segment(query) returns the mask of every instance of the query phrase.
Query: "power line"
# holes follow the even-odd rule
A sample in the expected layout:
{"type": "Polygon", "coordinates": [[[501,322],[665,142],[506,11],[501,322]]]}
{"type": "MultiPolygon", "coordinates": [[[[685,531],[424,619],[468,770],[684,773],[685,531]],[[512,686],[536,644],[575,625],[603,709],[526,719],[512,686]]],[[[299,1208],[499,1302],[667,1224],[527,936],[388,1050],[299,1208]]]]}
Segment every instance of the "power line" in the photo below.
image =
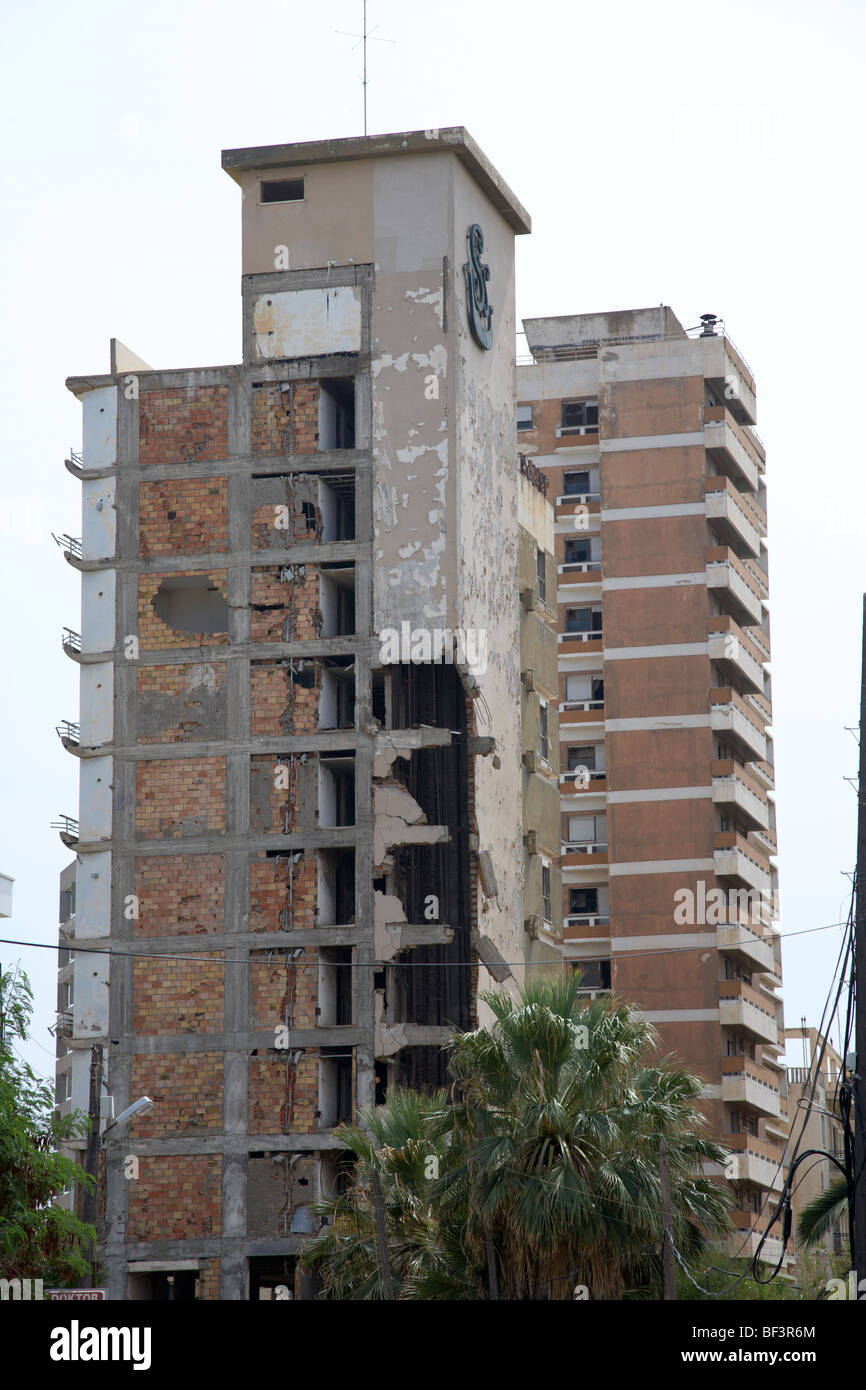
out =
{"type": "MultiPolygon", "coordinates": [[[[258,961],[232,960],[217,956],[211,960],[204,959],[207,950],[171,953],[77,946],[74,939],[59,943],[28,941],[0,937],[0,944],[9,944],[23,947],[58,951],[64,950],[73,954],[97,954],[109,956],[155,960],[201,961],[203,965],[242,965],[263,963],[258,961]]],[[[686,946],[616,952],[612,958],[618,961],[643,957],[655,958],[677,953],[719,949],[715,944],[705,946],[686,946]]],[[[485,962],[480,959],[465,961],[422,962],[396,961],[401,968],[461,968],[485,966],[485,962]]],[[[786,939],[824,931],[847,925],[840,921],[813,928],[777,933],[771,939],[786,939]]],[[[341,962],[341,968],[380,970],[395,961],[341,962]]],[[[556,961],[530,963],[533,970],[543,967],[559,968],[568,963],[580,965],[580,959],[569,957],[556,961]]],[[[502,961],[494,962],[497,967],[530,968],[529,961],[502,961]]],[[[283,946],[277,947],[264,945],[250,948],[257,954],[267,950],[273,952],[290,948],[283,946]]],[[[287,934],[302,939],[303,928],[287,934]]],[[[312,966],[314,961],[298,961],[299,966],[312,966]]],[[[416,948],[403,946],[402,951],[416,948]]]]}

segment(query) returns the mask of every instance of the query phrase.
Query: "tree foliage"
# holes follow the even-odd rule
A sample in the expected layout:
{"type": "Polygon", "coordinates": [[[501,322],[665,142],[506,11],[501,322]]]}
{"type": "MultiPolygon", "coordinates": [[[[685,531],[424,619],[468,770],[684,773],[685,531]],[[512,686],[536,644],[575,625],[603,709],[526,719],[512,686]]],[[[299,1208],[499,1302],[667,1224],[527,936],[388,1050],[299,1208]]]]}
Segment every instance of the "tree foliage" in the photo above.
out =
{"type": "Polygon", "coordinates": [[[91,1185],[93,1181],[72,1159],[56,1151],[58,1146],[86,1135],[90,1122],[79,1113],[63,1118],[55,1110],[52,1086],[16,1056],[15,1043],[27,1039],[34,998],[25,972],[17,969],[0,975],[0,1278],[42,1278],[45,1284],[63,1285],[74,1281],[87,1270],[86,1252],[96,1232],[55,1200],[74,1183],[91,1185]]]}
{"type": "Polygon", "coordinates": [[[494,1016],[489,1026],[456,1035],[451,1048],[452,1094],[390,1091],[387,1106],[363,1113],[360,1127],[342,1126],[337,1135],[358,1157],[349,1189],[318,1207],[329,1223],[305,1250],[304,1262],[318,1270],[327,1298],[375,1299],[383,1297],[371,1180],[374,1168],[380,1176],[395,1297],[406,1299],[487,1299],[493,1287],[506,1299],[571,1299],[576,1285],[586,1285],[592,1299],[615,1299],[657,1277],[661,1215],[658,1144],[668,1142],[676,1246],[686,1260],[697,1257],[708,1239],[729,1229],[724,1191],[701,1173],[701,1163],[724,1163],[724,1150],[701,1134],[705,1123],[697,1105],[702,1083],[667,1060],[651,1063],[658,1036],[634,1009],[608,1000],[586,1003],[575,980],[527,984],[516,998],[496,990],[481,996],[494,1016]]]}

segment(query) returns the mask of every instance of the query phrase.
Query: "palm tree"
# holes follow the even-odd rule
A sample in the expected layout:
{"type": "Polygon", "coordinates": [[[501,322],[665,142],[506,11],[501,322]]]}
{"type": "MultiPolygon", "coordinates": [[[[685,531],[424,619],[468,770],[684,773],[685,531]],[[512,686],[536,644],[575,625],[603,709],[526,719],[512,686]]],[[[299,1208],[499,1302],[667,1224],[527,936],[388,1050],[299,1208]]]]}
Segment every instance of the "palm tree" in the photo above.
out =
{"type": "Polygon", "coordinates": [[[527,983],[516,1000],[496,991],[481,996],[494,1014],[493,1025],[456,1036],[451,1066],[464,1101],[466,1161],[441,1181],[444,1200],[452,1194],[469,1208],[469,1231],[478,1243],[484,1230],[491,1232],[500,1267],[503,1297],[569,1299],[576,1284],[588,1286],[592,1298],[619,1298],[631,1282],[643,1283],[654,1271],[661,1224],[658,1160],[660,1140],[667,1140],[672,1182],[675,1243],[683,1258],[694,1258],[709,1235],[727,1230],[726,1199],[719,1186],[699,1175],[701,1161],[723,1163],[724,1151],[699,1133],[706,1123],[696,1107],[701,1081],[664,1060],[659,1066],[647,1062],[658,1036],[633,1008],[606,1000],[587,1004],[579,994],[579,977],[568,980],[527,983]]]}
{"type": "Polygon", "coordinates": [[[379,1175],[385,1217],[392,1284],[396,1298],[451,1299],[484,1299],[481,1264],[465,1240],[465,1215],[453,1203],[445,1217],[435,1202],[439,1179],[454,1164],[453,1113],[446,1090],[423,1093],[402,1089],[391,1089],[386,1106],[362,1111],[360,1126],[341,1125],[334,1133],[358,1158],[347,1190],[316,1203],[317,1213],[329,1223],[305,1247],[302,1260],[307,1267],[316,1269],[325,1286],[320,1296],[327,1299],[374,1300],[385,1297],[377,1243],[372,1174],[379,1175]]]}
{"type": "Polygon", "coordinates": [[[701,1161],[723,1164],[725,1151],[701,1135],[704,1120],[696,1106],[702,1083],[670,1062],[648,1063],[658,1037],[633,1008],[608,1001],[585,1002],[576,979],[525,985],[517,999],[495,991],[481,996],[493,1014],[492,1024],[454,1037],[451,1062],[456,1094],[390,1091],[387,1106],[363,1113],[358,1127],[343,1126],[335,1133],[358,1157],[349,1190],[317,1206],[330,1223],[305,1249],[304,1263],[319,1270],[326,1298],[376,1299],[383,1297],[371,1179],[376,1171],[382,1189],[391,1275],[396,1299],[571,1299],[578,1284],[586,1285],[593,1299],[620,1297],[625,1289],[655,1276],[661,1219],[658,1162],[660,1140],[668,1143],[674,1215],[674,1242],[685,1260],[694,1260],[708,1237],[728,1230],[725,1193],[700,1173],[701,1161]]]}
{"type": "Polygon", "coordinates": [[[847,1212],[848,1200],[848,1185],[845,1176],[840,1176],[833,1179],[827,1188],[810,1201],[802,1211],[799,1218],[797,1232],[799,1241],[807,1247],[817,1245],[847,1212]]]}

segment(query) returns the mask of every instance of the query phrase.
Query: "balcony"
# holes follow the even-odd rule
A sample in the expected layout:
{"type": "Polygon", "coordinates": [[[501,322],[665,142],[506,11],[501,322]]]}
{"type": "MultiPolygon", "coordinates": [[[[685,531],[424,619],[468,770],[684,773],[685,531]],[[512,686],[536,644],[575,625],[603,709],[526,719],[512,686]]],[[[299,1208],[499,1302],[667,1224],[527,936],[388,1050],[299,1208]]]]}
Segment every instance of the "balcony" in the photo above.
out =
{"type": "Polygon", "coordinates": [[[770,894],[772,885],[771,876],[771,865],[768,858],[751,842],[735,831],[723,831],[714,833],[714,871],[717,878],[734,879],[761,893],[770,894]]]}
{"type": "Polygon", "coordinates": [[[765,464],[765,452],[763,446],[747,427],[739,423],[728,408],[722,406],[712,407],[704,408],[704,446],[715,463],[727,473],[736,473],[753,491],[758,489],[765,464]]]}
{"type": "MultiPolygon", "coordinates": [[[[600,699],[590,700],[564,701],[559,704],[559,715],[568,714],[572,723],[593,723],[604,724],[604,700],[600,699]]],[[[563,723],[560,719],[560,729],[563,723]]]]}
{"type": "Polygon", "coordinates": [[[555,519],[560,532],[574,534],[584,532],[598,532],[600,524],[600,496],[596,493],[568,494],[555,498],[555,519]]]}
{"type": "Polygon", "coordinates": [[[757,559],[761,553],[761,540],[767,533],[766,515],[756,502],[745,494],[738,491],[728,479],[723,477],[708,477],[705,481],[705,505],[707,519],[724,544],[732,548],[739,554],[747,552],[757,559]]]}
{"type": "Polygon", "coordinates": [[[753,707],[766,728],[772,726],[772,708],[770,702],[765,695],[751,692],[745,696],[747,703],[753,707]]]}
{"type": "Polygon", "coordinates": [[[559,645],[559,656],[601,654],[603,650],[603,638],[601,630],[589,631],[563,632],[557,634],[557,641],[559,645]]]}
{"type": "Polygon", "coordinates": [[[559,773],[560,795],[565,796],[572,794],[594,794],[606,792],[606,770],[591,770],[584,767],[559,773]]]}
{"type": "MultiPolygon", "coordinates": [[[[766,1224],[766,1213],[760,1218],[757,1213],[735,1210],[730,1213],[732,1224],[738,1229],[727,1237],[728,1255],[748,1260],[757,1254],[766,1224]],[[757,1228],[752,1231],[753,1224],[757,1228]]],[[[783,1249],[782,1240],[773,1233],[765,1239],[760,1254],[761,1262],[774,1267],[781,1260],[783,1249]]]]}
{"type": "Polygon", "coordinates": [[[763,972],[771,972],[774,965],[773,946],[744,922],[726,922],[717,927],[717,945],[720,952],[744,958],[748,965],[763,972]]]}
{"type": "Polygon", "coordinates": [[[589,930],[590,935],[605,939],[609,933],[610,921],[609,914],[569,914],[564,917],[564,934],[571,939],[589,930]]]}
{"type": "Polygon", "coordinates": [[[728,686],[710,690],[710,717],[712,730],[726,735],[726,741],[731,743],[744,763],[752,759],[765,760],[767,753],[767,740],[764,730],[764,724],[756,710],[734,690],[728,686]]]}
{"type": "Polygon", "coordinates": [[[565,563],[558,565],[559,584],[558,589],[558,604],[574,603],[576,601],[590,602],[600,600],[602,595],[601,561],[594,561],[565,563]]]}
{"type": "MultiPolygon", "coordinates": [[[[595,870],[602,871],[606,874],[608,862],[608,843],[592,842],[572,842],[562,840],[561,845],[561,868],[563,872],[568,869],[577,870],[595,870]]],[[[596,874],[591,881],[597,882],[596,874]]]]}
{"type": "Polygon", "coordinates": [[[759,1066],[749,1058],[738,1056],[722,1058],[722,1099],[725,1103],[748,1109],[766,1117],[778,1117],[780,1113],[780,1092],[773,1073],[759,1066]]]}
{"type": "MultiPolygon", "coordinates": [[[[775,1044],[778,1037],[777,1015],[764,997],[755,990],[739,981],[720,981],[718,985],[719,996],[720,1022],[723,1027],[737,1028],[756,1041],[775,1044]]],[[[779,1115],[778,1108],[773,1114],[779,1115]]]]}
{"type": "Polygon", "coordinates": [[[779,1163],[782,1151],[749,1134],[741,1133],[724,1136],[723,1143],[736,1157],[736,1170],[732,1175],[731,1181],[747,1182],[765,1189],[780,1192],[783,1187],[783,1179],[779,1163]]]}
{"type": "Polygon", "coordinates": [[[62,843],[68,848],[73,848],[77,846],[79,841],[80,825],[77,819],[64,814],[50,824],[50,828],[59,832],[62,843]]]}
{"type": "Polygon", "coordinates": [[[714,760],[711,765],[712,781],[712,799],[715,804],[737,808],[752,827],[766,830],[769,826],[770,809],[766,794],[760,783],[749,775],[741,764],[733,760],[714,760]]]}
{"type": "Polygon", "coordinates": [[[761,829],[754,829],[749,832],[748,841],[760,855],[766,855],[769,859],[778,855],[778,845],[775,831],[771,827],[761,829]]]}
{"type": "MultiPolygon", "coordinates": [[[[559,495],[554,499],[557,509],[578,506],[587,506],[591,512],[600,512],[600,494],[595,492],[585,493],[567,493],[559,495]]],[[[563,513],[558,510],[556,516],[568,515],[567,511],[563,513]]]]}
{"type": "Polygon", "coordinates": [[[708,619],[708,639],[709,657],[727,677],[734,679],[738,677],[760,693],[764,688],[765,679],[763,664],[769,657],[753,639],[729,617],[714,617],[708,619]]]}
{"type": "Polygon", "coordinates": [[[601,560],[592,560],[581,562],[565,562],[558,564],[558,575],[567,577],[568,584],[576,584],[584,581],[591,582],[598,582],[600,578],[601,560]]]}
{"type": "Polygon", "coordinates": [[[75,661],[81,655],[82,646],[81,634],[75,630],[65,627],[62,630],[62,650],[75,661]]]}
{"type": "Polygon", "coordinates": [[[787,1102],[782,1102],[782,1112],[778,1118],[772,1118],[767,1120],[766,1129],[766,1133],[780,1139],[783,1143],[788,1140],[790,1124],[787,1111],[787,1102]]]}
{"type": "Polygon", "coordinates": [[[706,563],[707,587],[713,590],[722,605],[738,623],[747,624],[753,623],[760,624],[764,617],[762,602],[768,596],[768,587],[759,568],[739,559],[729,547],[712,547],[707,550],[706,563]]]}
{"type": "Polygon", "coordinates": [[[722,334],[714,333],[698,338],[702,357],[702,366],[704,378],[727,403],[727,408],[739,423],[754,425],[756,421],[755,381],[749,367],[729,338],[722,334]]]}
{"type": "Polygon", "coordinates": [[[59,535],[52,532],[52,538],[61,550],[68,562],[77,567],[77,562],[81,562],[83,555],[83,548],[82,539],[71,536],[63,532],[59,535]]]}
{"type": "Polygon", "coordinates": [[[79,724],[67,720],[60,723],[55,729],[65,749],[69,751],[76,749],[80,746],[80,728],[79,724]]]}

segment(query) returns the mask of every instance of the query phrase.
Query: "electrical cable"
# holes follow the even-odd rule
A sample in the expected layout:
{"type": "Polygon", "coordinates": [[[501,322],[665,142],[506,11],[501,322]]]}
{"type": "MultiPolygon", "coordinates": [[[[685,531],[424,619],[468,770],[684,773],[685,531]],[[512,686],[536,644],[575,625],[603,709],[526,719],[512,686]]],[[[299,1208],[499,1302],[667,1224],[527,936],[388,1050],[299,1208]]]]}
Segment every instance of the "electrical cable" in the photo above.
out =
{"type": "MultiPolygon", "coordinates": [[[[181,952],[156,952],[77,946],[74,937],[59,943],[22,940],[0,937],[0,944],[42,949],[68,951],[73,954],[96,954],[119,957],[189,961],[196,959],[203,953],[199,951],[181,952]]],[[[641,957],[658,957],[706,948],[689,946],[663,948],[658,950],[637,950],[616,953],[616,960],[635,959],[641,957]]],[[[779,940],[830,930],[847,923],[835,922],[823,926],[775,934],[779,940]]],[[[348,962],[348,968],[381,970],[390,961],[348,962]]],[[[460,968],[484,966],[483,960],[468,961],[448,961],[439,963],[441,968],[460,968]]],[[[531,963],[533,969],[548,965],[557,968],[569,963],[569,957],[556,961],[531,963]]],[[[525,960],[496,963],[511,968],[526,968],[529,963],[525,960]]],[[[217,965],[246,964],[244,960],[214,960],[206,963],[217,965]]],[[[428,963],[401,962],[403,968],[429,968],[428,963]]],[[[414,949],[406,946],[404,950],[414,949]]]]}

